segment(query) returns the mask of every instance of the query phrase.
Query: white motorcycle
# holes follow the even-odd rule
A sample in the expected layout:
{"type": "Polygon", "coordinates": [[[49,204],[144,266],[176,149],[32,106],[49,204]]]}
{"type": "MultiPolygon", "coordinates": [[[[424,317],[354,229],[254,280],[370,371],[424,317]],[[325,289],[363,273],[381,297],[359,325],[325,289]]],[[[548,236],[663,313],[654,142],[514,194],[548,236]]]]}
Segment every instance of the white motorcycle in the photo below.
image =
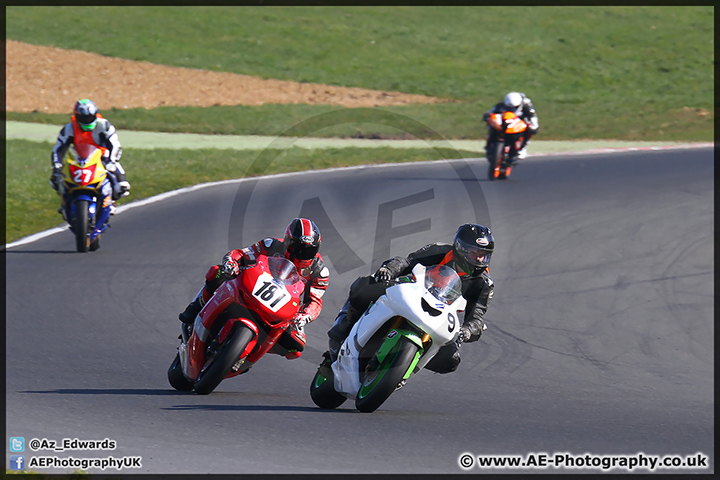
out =
{"type": "Polygon", "coordinates": [[[453,269],[445,265],[425,266],[418,264],[412,269],[412,274],[395,280],[382,296],[367,309],[355,324],[339,350],[337,359],[329,367],[321,365],[311,384],[311,396],[315,404],[321,408],[337,408],[348,398],[355,399],[357,410],[364,412],[373,412],[383,404],[392,393],[405,384],[411,375],[418,372],[436,355],[440,348],[455,341],[459,334],[467,301],[462,297],[460,277],[453,269]]]}

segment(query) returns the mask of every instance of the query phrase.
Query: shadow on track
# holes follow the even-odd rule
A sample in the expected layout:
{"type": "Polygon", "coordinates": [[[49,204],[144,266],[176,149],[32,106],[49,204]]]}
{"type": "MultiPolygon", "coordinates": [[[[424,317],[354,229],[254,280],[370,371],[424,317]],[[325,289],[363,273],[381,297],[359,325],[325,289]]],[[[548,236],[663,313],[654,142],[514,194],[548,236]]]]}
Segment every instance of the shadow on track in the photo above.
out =
{"type": "Polygon", "coordinates": [[[79,253],[75,250],[49,250],[45,251],[41,250],[5,250],[5,254],[74,254],[79,253]]]}
{"type": "Polygon", "coordinates": [[[360,413],[353,409],[321,409],[317,407],[282,406],[258,405],[179,405],[171,407],[163,408],[163,410],[180,411],[194,410],[211,411],[285,411],[308,412],[328,412],[351,413],[360,413]]]}
{"type": "Polygon", "coordinates": [[[141,395],[145,396],[152,395],[156,396],[177,395],[181,393],[171,389],[164,390],[158,389],[57,389],[55,390],[46,390],[20,391],[19,393],[51,394],[72,395],[141,395]]]}

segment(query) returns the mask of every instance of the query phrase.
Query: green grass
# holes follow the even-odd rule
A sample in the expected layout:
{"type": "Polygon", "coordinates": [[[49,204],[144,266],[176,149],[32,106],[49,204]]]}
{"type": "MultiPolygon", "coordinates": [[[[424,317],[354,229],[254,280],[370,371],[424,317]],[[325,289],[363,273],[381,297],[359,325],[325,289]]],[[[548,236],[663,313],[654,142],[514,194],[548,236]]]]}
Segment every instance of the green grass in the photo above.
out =
{"type": "MultiPolygon", "coordinates": [[[[351,148],[311,150],[295,147],[283,150],[245,151],[211,150],[138,150],[128,149],[124,152],[122,162],[132,186],[132,195],[119,202],[142,199],[164,192],[200,183],[238,178],[287,172],[366,164],[411,162],[449,158],[471,158],[478,154],[447,149],[403,149],[383,148],[373,149],[351,148]]],[[[50,170],[49,154],[52,144],[10,139],[6,145],[6,160],[8,175],[6,181],[6,244],[35,232],[54,227],[63,223],[62,216],[56,212],[61,201],[49,184],[50,170]]]]}
{"type": "MultiPolygon", "coordinates": [[[[34,479],[43,480],[61,480],[65,479],[72,480],[80,480],[87,479],[88,473],[81,470],[73,471],[72,473],[62,474],[45,474],[34,471],[22,470],[16,470],[6,469],[6,475],[32,475],[34,479]]],[[[114,478],[110,474],[107,478],[114,478]]]]}
{"type": "MultiPolygon", "coordinates": [[[[451,103],[370,109],[347,109],[317,105],[277,105],[198,108],[102,109],[119,130],[271,135],[427,138],[476,139],[485,138],[482,114],[511,90],[523,91],[532,98],[540,118],[539,140],[590,139],[712,141],[714,136],[714,7],[175,7],[30,7],[6,6],[6,38],[41,45],[83,50],[105,55],[169,65],[239,73],[270,78],[423,94],[450,99],[451,103]]],[[[268,171],[246,171],[260,152],[129,150],[122,159],[133,186],[132,200],[188,185],[239,176],[346,165],[437,159],[458,153],[432,150],[354,149],[312,151],[293,148],[281,152],[268,171]]],[[[7,196],[7,242],[61,223],[57,197],[48,185],[50,144],[8,140],[6,148],[7,196]]],[[[69,116],[7,112],[7,119],[62,124],[69,116]]]]}
{"type": "MultiPolygon", "coordinates": [[[[270,78],[416,93],[454,99],[456,103],[388,108],[428,127],[412,134],[421,137],[435,131],[448,138],[482,138],[485,133],[481,123],[481,114],[511,90],[525,91],[533,100],[540,117],[542,139],[712,140],[714,129],[714,16],[712,7],[185,7],[46,7],[6,7],[7,38],[31,43],[84,50],[107,55],[162,64],[248,74],[270,78]]],[[[299,105],[270,105],[259,107],[168,108],[105,111],[108,117],[121,129],[276,135],[332,107],[299,105]]],[[[385,126],[345,126],[327,130],[322,135],[388,135],[385,126]]],[[[62,123],[67,117],[35,114],[10,114],[9,119],[62,123]]],[[[364,111],[349,109],[345,112],[350,122],[358,122],[364,111]]]]}

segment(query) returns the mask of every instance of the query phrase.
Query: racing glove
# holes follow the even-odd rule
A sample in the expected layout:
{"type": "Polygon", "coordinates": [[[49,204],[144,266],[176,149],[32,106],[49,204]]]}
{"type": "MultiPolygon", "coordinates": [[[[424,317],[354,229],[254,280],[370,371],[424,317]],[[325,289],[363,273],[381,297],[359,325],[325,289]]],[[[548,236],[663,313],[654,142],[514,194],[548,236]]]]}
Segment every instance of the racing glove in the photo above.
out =
{"type": "Polygon", "coordinates": [[[466,327],[461,327],[460,332],[459,330],[459,335],[456,341],[458,344],[466,342],[470,339],[471,335],[470,329],[466,327]]]}
{"type": "Polygon", "coordinates": [[[484,322],[480,319],[473,319],[465,322],[461,328],[460,327],[459,335],[457,339],[457,343],[473,342],[479,340],[483,332],[487,327],[484,322]]]}
{"type": "Polygon", "coordinates": [[[224,258],[220,273],[227,276],[236,277],[239,273],[239,265],[234,259],[230,258],[224,258]]]}
{"type": "Polygon", "coordinates": [[[388,268],[384,267],[380,267],[375,274],[375,279],[379,282],[389,282],[393,277],[392,273],[388,268]]]}
{"type": "Polygon", "coordinates": [[[312,321],[312,319],[311,315],[301,312],[299,312],[294,316],[293,321],[296,327],[299,329],[303,327],[312,321]]]}
{"type": "Polygon", "coordinates": [[[60,163],[53,163],[53,171],[50,178],[50,184],[53,189],[57,191],[59,188],[62,181],[62,169],[63,165],[60,163]]]}
{"type": "Polygon", "coordinates": [[[61,172],[53,172],[53,173],[50,178],[49,182],[52,188],[56,191],[58,191],[60,187],[60,183],[62,182],[62,177],[60,173],[61,172]]]}
{"type": "Polygon", "coordinates": [[[131,187],[128,181],[121,181],[117,183],[115,187],[118,198],[127,196],[131,187]]]}

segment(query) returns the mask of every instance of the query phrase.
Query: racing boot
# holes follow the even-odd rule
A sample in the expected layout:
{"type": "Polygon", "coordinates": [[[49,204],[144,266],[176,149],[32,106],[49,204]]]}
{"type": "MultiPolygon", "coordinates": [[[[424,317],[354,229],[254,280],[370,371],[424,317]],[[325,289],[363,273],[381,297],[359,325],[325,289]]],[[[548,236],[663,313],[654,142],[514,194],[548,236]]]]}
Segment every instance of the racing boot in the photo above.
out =
{"type": "Polygon", "coordinates": [[[332,363],[337,359],[338,352],[340,347],[349,334],[353,326],[359,318],[361,314],[358,310],[351,306],[348,299],[336,318],[333,327],[328,331],[329,343],[329,351],[332,363]]]}
{"type": "Polygon", "coordinates": [[[527,148],[530,140],[529,137],[533,135],[531,135],[525,137],[520,149],[518,150],[518,154],[517,159],[520,160],[525,159],[527,156],[527,148]]]}
{"type": "Polygon", "coordinates": [[[328,379],[332,379],[333,377],[331,366],[333,362],[330,352],[328,350],[322,354],[323,358],[322,362],[321,362],[318,370],[321,375],[328,379]]]}
{"type": "Polygon", "coordinates": [[[296,345],[290,348],[285,356],[288,360],[295,359],[300,357],[306,343],[306,336],[302,325],[292,324],[286,331],[290,336],[296,345]]]}
{"type": "Polygon", "coordinates": [[[329,338],[328,345],[329,343],[329,347],[327,352],[329,361],[332,363],[336,360],[338,355],[339,349],[342,344],[342,342],[333,338],[329,338]]]}
{"type": "Polygon", "coordinates": [[[204,294],[205,286],[203,286],[196,296],[194,300],[190,302],[184,311],[180,313],[178,318],[184,323],[189,324],[193,324],[197,315],[198,315],[205,303],[204,294]]]}
{"type": "MultiPolygon", "coordinates": [[[[451,343],[440,348],[435,356],[426,364],[424,368],[442,374],[452,373],[452,372],[456,371],[461,361],[458,343],[451,343]]],[[[400,388],[403,385],[399,385],[400,388]]]]}

